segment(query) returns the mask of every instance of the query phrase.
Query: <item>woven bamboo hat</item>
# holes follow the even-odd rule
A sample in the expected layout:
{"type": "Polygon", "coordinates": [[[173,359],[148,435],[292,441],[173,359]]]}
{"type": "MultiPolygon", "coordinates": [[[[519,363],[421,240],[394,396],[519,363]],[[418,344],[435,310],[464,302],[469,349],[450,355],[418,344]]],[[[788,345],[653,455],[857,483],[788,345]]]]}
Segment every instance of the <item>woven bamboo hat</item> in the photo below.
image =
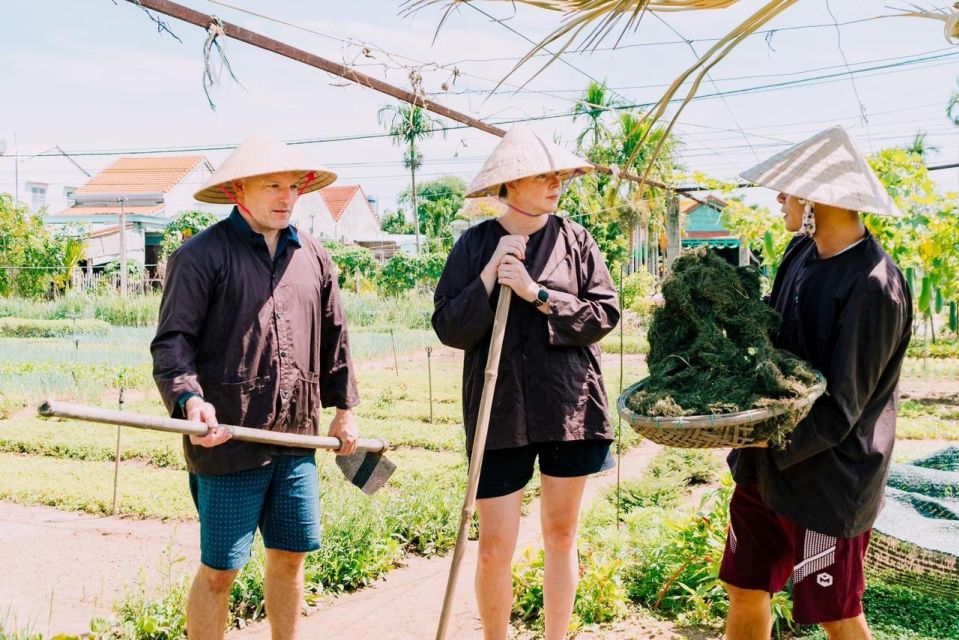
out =
{"type": "Polygon", "coordinates": [[[231,182],[260,175],[284,172],[300,172],[315,175],[301,193],[303,194],[315,191],[331,184],[337,177],[334,172],[304,158],[294,149],[274,137],[264,134],[255,134],[250,136],[238,146],[193,197],[198,201],[216,204],[232,204],[232,199],[223,191],[231,182]]]}
{"type": "Polygon", "coordinates": [[[471,183],[466,197],[473,198],[488,196],[498,197],[502,186],[507,182],[546,173],[559,172],[562,181],[588,172],[593,169],[592,164],[544,138],[526,126],[516,125],[509,130],[493,151],[471,183]]]}
{"type": "Polygon", "coordinates": [[[835,125],[743,172],[742,177],[767,188],[809,200],[854,211],[898,217],[903,215],[843,127],[835,125]]]}

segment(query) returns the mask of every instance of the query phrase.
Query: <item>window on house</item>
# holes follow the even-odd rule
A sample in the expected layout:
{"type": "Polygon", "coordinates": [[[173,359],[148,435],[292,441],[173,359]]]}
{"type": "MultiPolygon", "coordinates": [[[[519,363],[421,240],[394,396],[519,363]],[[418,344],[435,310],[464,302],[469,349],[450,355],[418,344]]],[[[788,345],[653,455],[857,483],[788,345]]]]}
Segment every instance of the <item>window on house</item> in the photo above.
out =
{"type": "Polygon", "coordinates": [[[34,210],[38,210],[46,205],[46,195],[47,189],[46,185],[36,184],[27,184],[30,193],[31,209],[34,210]]]}
{"type": "Polygon", "coordinates": [[[74,202],[73,196],[77,188],[75,187],[64,187],[64,196],[67,201],[67,205],[71,207],[75,205],[75,200],[74,202]]]}

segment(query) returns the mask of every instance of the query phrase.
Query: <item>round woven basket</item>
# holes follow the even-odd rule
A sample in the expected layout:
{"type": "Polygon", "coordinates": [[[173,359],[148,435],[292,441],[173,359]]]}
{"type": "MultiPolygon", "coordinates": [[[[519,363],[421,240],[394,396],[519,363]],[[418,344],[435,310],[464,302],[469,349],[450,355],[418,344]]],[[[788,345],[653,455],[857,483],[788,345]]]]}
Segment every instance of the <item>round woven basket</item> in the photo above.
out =
{"type": "Polygon", "coordinates": [[[813,404],[826,390],[826,380],[817,372],[817,381],[808,395],[800,399],[769,407],[725,414],[672,417],[646,416],[635,413],[627,406],[627,399],[645,385],[646,379],[639,381],[625,390],[618,400],[618,412],[638,433],[659,444],[682,448],[737,448],[755,444],[754,433],[765,433],[769,422],[792,422],[792,427],[808,414],[813,404]]]}

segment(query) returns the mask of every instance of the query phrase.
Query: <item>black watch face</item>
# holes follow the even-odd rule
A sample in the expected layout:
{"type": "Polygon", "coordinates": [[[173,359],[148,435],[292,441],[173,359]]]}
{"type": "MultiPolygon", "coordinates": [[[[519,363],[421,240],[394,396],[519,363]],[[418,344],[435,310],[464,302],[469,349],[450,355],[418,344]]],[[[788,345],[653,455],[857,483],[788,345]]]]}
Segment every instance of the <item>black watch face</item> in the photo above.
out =
{"type": "Polygon", "coordinates": [[[543,304],[547,303],[549,298],[548,290],[541,288],[537,294],[537,298],[540,303],[543,304]]]}

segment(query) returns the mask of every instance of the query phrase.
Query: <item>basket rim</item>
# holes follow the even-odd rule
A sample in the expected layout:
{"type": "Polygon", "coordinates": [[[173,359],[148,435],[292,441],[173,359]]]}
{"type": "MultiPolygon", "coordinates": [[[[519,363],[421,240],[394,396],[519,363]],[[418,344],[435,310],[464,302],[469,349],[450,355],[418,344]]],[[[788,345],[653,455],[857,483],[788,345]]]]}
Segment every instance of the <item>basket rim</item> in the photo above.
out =
{"type": "Polygon", "coordinates": [[[633,426],[664,428],[710,428],[754,424],[787,413],[802,410],[811,405],[825,392],[827,383],[823,375],[818,370],[812,370],[816,377],[816,382],[806,396],[798,399],[793,403],[729,413],[671,417],[661,416],[648,416],[636,413],[627,406],[626,399],[643,386],[650,379],[647,377],[631,385],[620,394],[617,405],[620,415],[633,426]]]}

